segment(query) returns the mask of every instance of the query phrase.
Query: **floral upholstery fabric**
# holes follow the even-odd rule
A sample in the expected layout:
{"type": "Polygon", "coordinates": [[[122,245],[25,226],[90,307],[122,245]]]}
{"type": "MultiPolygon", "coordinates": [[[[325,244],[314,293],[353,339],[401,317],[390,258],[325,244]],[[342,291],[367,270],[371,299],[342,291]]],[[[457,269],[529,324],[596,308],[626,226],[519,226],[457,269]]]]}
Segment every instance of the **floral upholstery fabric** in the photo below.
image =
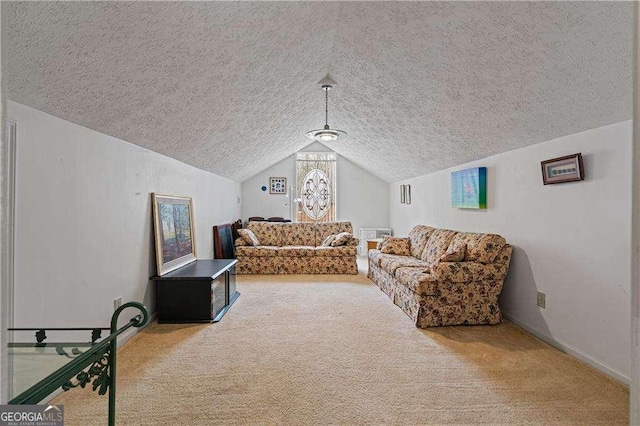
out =
{"type": "Polygon", "coordinates": [[[331,246],[336,247],[346,245],[354,238],[352,233],[348,232],[342,232],[338,234],[337,234],[335,238],[331,243],[331,246]]]}
{"type": "Polygon", "coordinates": [[[352,246],[357,247],[359,244],[360,239],[358,237],[352,236],[350,240],[344,245],[348,246],[352,246]]]}
{"type": "Polygon", "coordinates": [[[242,257],[238,257],[237,270],[237,274],[277,274],[279,266],[283,258],[274,256],[272,257],[253,257],[246,256],[242,257]]]}
{"type": "Polygon", "coordinates": [[[315,252],[315,247],[309,246],[285,246],[277,248],[277,255],[287,257],[307,257],[314,256],[315,252]]]}
{"type": "Polygon", "coordinates": [[[245,241],[240,239],[236,243],[236,253],[238,261],[238,274],[357,274],[357,251],[358,239],[352,236],[352,227],[350,222],[340,222],[316,224],[304,223],[297,224],[283,223],[255,222],[251,221],[246,228],[254,232],[262,245],[255,247],[247,245],[245,241]],[[343,232],[350,233],[343,237],[345,245],[337,247],[320,247],[321,242],[329,235],[335,235],[343,232]]]}
{"type": "Polygon", "coordinates": [[[381,248],[382,253],[409,256],[411,255],[410,248],[410,240],[407,238],[400,238],[388,236],[385,236],[382,243],[381,248]]]}
{"type": "Polygon", "coordinates": [[[236,239],[234,244],[235,244],[236,247],[241,246],[246,246],[248,245],[245,240],[241,237],[240,237],[236,239]]]}
{"type": "Polygon", "coordinates": [[[315,273],[314,266],[313,257],[282,257],[278,269],[278,274],[311,274],[315,273]]]}
{"type": "Polygon", "coordinates": [[[323,240],[327,237],[332,234],[336,235],[342,232],[348,232],[353,234],[353,228],[351,222],[347,221],[340,222],[324,222],[315,224],[316,234],[315,246],[321,246],[323,240]]]}
{"type": "Polygon", "coordinates": [[[254,246],[259,246],[261,245],[259,240],[255,234],[255,233],[248,229],[240,229],[239,228],[238,233],[242,239],[246,242],[247,245],[254,246]]]}
{"type": "Polygon", "coordinates": [[[319,257],[317,256],[312,258],[314,263],[314,274],[358,274],[357,264],[353,256],[343,257],[319,257]]]}
{"type": "Polygon", "coordinates": [[[394,290],[396,286],[394,277],[383,270],[378,266],[374,264],[370,260],[369,264],[368,273],[368,277],[388,296],[393,299],[394,290]]]}
{"type": "Polygon", "coordinates": [[[460,283],[487,280],[504,280],[508,271],[508,266],[496,264],[484,264],[477,262],[463,261],[465,262],[441,262],[435,265],[432,270],[432,274],[437,280],[456,282],[460,283]]]}
{"type": "Polygon", "coordinates": [[[381,265],[381,261],[383,256],[383,254],[379,249],[377,250],[369,250],[368,253],[369,262],[372,263],[378,267],[382,266],[381,265]]]}
{"type": "Polygon", "coordinates": [[[410,256],[405,256],[389,254],[382,254],[381,256],[380,265],[382,269],[391,274],[395,274],[396,270],[401,267],[415,267],[428,268],[429,264],[423,261],[414,258],[410,256]]]}
{"type": "Polygon", "coordinates": [[[433,231],[426,244],[423,252],[420,258],[425,261],[430,265],[434,264],[440,260],[447,250],[451,242],[457,233],[456,231],[441,229],[437,229],[433,231]]]}
{"type": "Polygon", "coordinates": [[[281,246],[315,246],[315,235],[316,233],[314,223],[287,223],[286,225],[281,227],[282,237],[281,246]]]}
{"type": "Polygon", "coordinates": [[[370,250],[368,254],[369,266],[367,276],[398,306],[421,328],[465,324],[495,324],[502,321],[502,315],[498,304],[498,300],[508,270],[513,248],[506,243],[501,246],[502,237],[491,234],[479,234],[458,239],[455,246],[465,246],[470,242],[475,251],[471,256],[479,256],[473,261],[467,261],[467,249],[463,261],[449,262],[439,260],[452,243],[456,236],[456,232],[447,230],[434,230],[426,243],[422,256],[422,265],[402,265],[404,259],[418,260],[411,256],[400,256],[383,253],[379,250],[370,250]],[[489,256],[493,260],[487,263],[481,263],[479,259],[486,260],[489,256]]]}
{"type": "Polygon", "coordinates": [[[398,281],[406,286],[417,294],[424,296],[437,294],[439,283],[434,276],[429,273],[429,268],[409,267],[401,267],[396,270],[395,277],[398,281]]]}
{"type": "Polygon", "coordinates": [[[466,242],[462,240],[457,239],[457,235],[451,243],[448,248],[446,252],[441,256],[440,261],[447,262],[459,262],[464,260],[466,253],[466,242]]]}
{"type": "Polygon", "coordinates": [[[353,256],[357,256],[357,247],[355,246],[326,247],[321,246],[314,248],[315,256],[326,257],[332,257],[353,256]]]}
{"type": "Polygon", "coordinates": [[[268,246],[256,246],[258,247],[250,246],[240,246],[236,248],[236,254],[237,258],[246,256],[251,257],[272,257],[276,256],[278,251],[278,247],[268,246]]]}
{"type": "Polygon", "coordinates": [[[416,225],[409,233],[408,237],[410,242],[410,247],[411,255],[416,258],[420,258],[423,252],[427,242],[430,237],[435,230],[435,228],[423,225],[416,225]]]}
{"type": "Polygon", "coordinates": [[[502,237],[495,234],[489,234],[462,232],[457,234],[452,243],[466,243],[466,254],[464,258],[465,261],[476,261],[482,263],[488,263],[493,262],[495,258],[505,245],[507,241],[502,237]]]}
{"type": "Polygon", "coordinates": [[[268,246],[282,246],[283,237],[282,232],[283,223],[249,221],[246,228],[252,230],[259,240],[261,245],[268,246]]]}

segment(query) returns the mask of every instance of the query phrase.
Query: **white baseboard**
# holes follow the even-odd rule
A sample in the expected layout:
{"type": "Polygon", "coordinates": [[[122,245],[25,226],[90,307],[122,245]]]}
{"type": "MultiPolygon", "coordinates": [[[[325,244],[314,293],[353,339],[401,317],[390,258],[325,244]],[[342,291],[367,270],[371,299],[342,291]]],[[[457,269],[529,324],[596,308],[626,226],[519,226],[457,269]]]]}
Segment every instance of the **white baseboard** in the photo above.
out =
{"type": "MultiPolygon", "coordinates": [[[[117,348],[120,349],[124,345],[134,336],[139,332],[147,327],[156,320],[158,315],[156,311],[155,313],[150,314],[147,323],[143,326],[139,328],[132,327],[119,336],[117,342],[117,348]]],[[[46,404],[59,395],[65,391],[59,388],[51,394],[42,400],[39,404],[46,404]]],[[[116,372],[117,370],[117,364],[116,366],[116,372]]]]}
{"type": "Polygon", "coordinates": [[[573,357],[583,362],[618,381],[624,385],[629,386],[631,381],[629,377],[620,372],[601,363],[582,351],[570,345],[556,339],[526,325],[515,319],[509,314],[503,310],[503,316],[514,324],[548,344],[573,357]]]}

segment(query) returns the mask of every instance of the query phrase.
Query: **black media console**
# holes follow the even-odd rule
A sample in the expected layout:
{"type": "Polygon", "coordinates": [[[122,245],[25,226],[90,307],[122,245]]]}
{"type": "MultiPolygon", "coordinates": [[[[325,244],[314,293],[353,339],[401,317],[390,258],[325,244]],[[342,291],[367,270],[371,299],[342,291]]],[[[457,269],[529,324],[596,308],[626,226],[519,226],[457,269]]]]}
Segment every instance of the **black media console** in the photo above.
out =
{"type": "Polygon", "coordinates": [[[236,259],[215,259],[211,260],[198,260],[166,274],[160,277],[152,277],[158,284],[158,323],[187,323],[216,322],[220,320],[240,295],[236,290],[236,259]]]}

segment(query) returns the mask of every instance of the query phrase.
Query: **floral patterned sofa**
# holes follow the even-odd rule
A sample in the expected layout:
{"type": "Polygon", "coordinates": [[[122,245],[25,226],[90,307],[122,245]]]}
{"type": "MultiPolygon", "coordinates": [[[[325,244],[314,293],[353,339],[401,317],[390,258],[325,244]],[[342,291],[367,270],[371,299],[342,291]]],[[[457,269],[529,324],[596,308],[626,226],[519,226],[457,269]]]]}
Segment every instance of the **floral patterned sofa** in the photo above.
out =
{"type": "Polygon", "coordinates": [[[252,230],[260,244],[254,246],[250,245],[242,238],[236,239],[236,256],[238,260],[237,269],[237,274],[357,274],[357,251],[358,239],[352,236],[353,229],[350,221],[318,223],[289,223],[251,222],[247,224],[247,229],[252,230]],[[335,246],[323,245],[327,237],[345,232],[351,234],[344,245],[335,246]]]}
{"type": "Polygon", "coordinates": [[[387,237],[368,253],[368,277],[374,281],[415,323],[420,328],[435,326],[483,324],[495,324],[501,322],[502,316],[498,301],[508,269],[513,248],[500,235],[460,232],[417,225],[410,232],[408,238],[387,237]]]}

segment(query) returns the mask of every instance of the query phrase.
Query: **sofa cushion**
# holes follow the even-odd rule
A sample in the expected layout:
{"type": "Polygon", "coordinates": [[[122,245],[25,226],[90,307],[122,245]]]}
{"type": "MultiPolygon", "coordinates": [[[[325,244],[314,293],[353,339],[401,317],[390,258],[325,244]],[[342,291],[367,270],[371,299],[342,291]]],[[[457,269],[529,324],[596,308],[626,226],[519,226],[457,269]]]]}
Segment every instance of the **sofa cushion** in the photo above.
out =
{"type": "Polygon", "coordinates": [[[335,240],[336,236],[337,235],[334,234],[327,236],[322,242],[321,246],[326,247],[331,247],[331,243],[335,240]]]}
{"type": "Polygon", "coordinates": [[[451,242],[457,233],[456,231],[441,229],[435,229],[429,238],[420,259],[424,260],[428,265],[432,265],[439,261],[442,256],[447,250],[451,242]]]}
{"type": "Polygon", "coordinates": [[[281,246],[283,238],[282,233],[283,226],[287,224],[277,223],[265,222],[249,221],[246,228],[252,230],[259,240],[261,244],[265,246],[281,246]]]}
{"type": "Polygon", "coordinates": [[[341,222],[324,222],[315,224],[316,234],[315,246],[321,246],[324,239],[330,235],[334,234],[338,234],[342,232],[346,232],[353,233],[353,228],[350,221],[343,221],[341,222]]]}
{"type": "Polygon", "coordinates": [[[396,279],[401,283],[416,293],[422,295],[436,295],[438,291],[438,283],[434,276],[430,274],[428,268],[412,267],[401,267],[396,270],[395,275],[396,279]]]}
{"type": "Polygon", "coordinates": [[[243,240],[248,244],[246,245],[255,246],[259,246],[261,245],[259,240],[255,234],[254,232],[249,229],[240,229],[239,228],[238,233],[243,240]]]}
{"type": "Polygon", "coordinates": [[[433,276],[439,281],[461,282],[494,281],[500,281],[504,280],[508,271],[508,265],[496,264],[487,264],[471,261],[464,261],[462,262],[441,262],[433,266],[432,272],[433,276]]]}
{"type": "Polygon", "coordinates": [[[238,237],[235,241],[234,245],[237,247],[238,246],[246,246],[248,245],[245,240],[241,237],[238,237]]]}
{"type": "Polygon", "coordinates": [[[466,252],[466,242],[457,238],[457,235],[451,243],[448,248],[446,252],[441,256],[440,261],[447,262],[459,262],[464,260],[466,252]]]}
{"type": "Polygon", "coordinates": [[[415,258],[411,256],[403,256],[391,254],[381,254],[380,267],[387,272],[392,275],[393,275],[398,268],[403,267],[418,267],[427,268],[430,266],[425,262],[415,258]]]}
{"type": "Polygon", "coordinates": [[[452,243],[457,243],[462,242],[466,243],[466,254],[464,258],[465,261],[476,261],[482,263],[492,263],[498,254],[506,244],[506,240],[501,236],[494,234],[475,233],[465,232],[461,232],[457,234],[452,243]]]}
{"type": "Polygon", "coordinates": [[[421,258],[423,252],[427,242],[430,237],[435,230],[435,228],[423,225],[416,225],[409,233],[409,235],[411,255],[417,259],[421,258]]]}
{"type": "Polygon", "coordinates": [[[341,246],[348,245],[349,242],[354,238],[352,233],[348,232],[342,232],[338,234],[337,234],[335,239],[331,242],[331,246],[336,247],[341,246]]]}
{"type": "Polygon", "coordinates": [[[357,246],[347,246],[331,247],[321,246],[315,248],[315,256],[328,257],[357,256],[357,246]]]}
{"type": "Polygon", "coordinates": [[[315,246],[315,228],[313,223],[289,223],[282,225],[282,239],[281,246],[315,246]]]}
{"type": "Polygon", "coordinates": [[[406,256],[410,256],[410,240],[407,238],[401,238],[388,236],[384,236],[384,238],[381,247],[381,252],[387,254],[393,254],[406,256]]]}
{"type": "Polygon", "coordinates": [[[239,257],[243,256],[250,257],[275,257],[279,248],[274,246],[256,246],[258,247],[250,246],[240,246],[236,248],[236,256],[239,257]]]}
{"type": "Polygon", "coordinates": [[[315,252],[315,247],[311,246],[293,245],[289,245],[278,248],[277,252],[277,256],[290,257],[309,257],[314,256],[315,252]]]}

